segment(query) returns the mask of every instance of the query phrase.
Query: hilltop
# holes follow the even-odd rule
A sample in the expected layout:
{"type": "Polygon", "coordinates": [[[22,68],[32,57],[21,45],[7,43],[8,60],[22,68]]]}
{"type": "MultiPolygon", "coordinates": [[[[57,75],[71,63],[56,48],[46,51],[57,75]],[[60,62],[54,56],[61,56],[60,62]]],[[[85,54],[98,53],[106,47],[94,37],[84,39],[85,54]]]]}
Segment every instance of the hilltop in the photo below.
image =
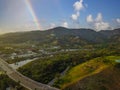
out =
{"type": "Polygon", "coordinates": [[[70,29],[61,27],[57,27],[55,28],[43,31],[35,31],[21,32],[11,33],[5,34],[0,36],[0,43],[10,43],[14,44],[18,43],[16,44],[23,43],[38,43],[42,45],[44,44],[48,44],[49,42],[49,45],[64,45],[62,46],[67,45],[65,46],[70,45],[81,45],[92,44],[101,43],[112,42],[116,42],[120,41],[120,29],[110,30],[101,31],[97,32],[95,30],[89,29],[70,29]]]}

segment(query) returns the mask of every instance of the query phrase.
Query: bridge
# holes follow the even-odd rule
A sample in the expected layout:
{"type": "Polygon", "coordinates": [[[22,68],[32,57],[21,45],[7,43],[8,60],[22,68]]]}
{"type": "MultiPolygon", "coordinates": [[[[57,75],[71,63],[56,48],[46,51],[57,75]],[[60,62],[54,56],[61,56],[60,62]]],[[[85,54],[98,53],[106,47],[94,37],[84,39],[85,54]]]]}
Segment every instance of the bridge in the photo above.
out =
{"type": "Polygon", "coordinates": [[[26,88],[30,90],[59,90],[59,89],[52,87],[48,85],[37,82],[23,75],[11,67],[10,68],[9,64],[2,59],[0,57],[0,66],[6,73],[9,77],[10,78],[16,82],[17,82],[21,83],[19,84],[26,88]]]}

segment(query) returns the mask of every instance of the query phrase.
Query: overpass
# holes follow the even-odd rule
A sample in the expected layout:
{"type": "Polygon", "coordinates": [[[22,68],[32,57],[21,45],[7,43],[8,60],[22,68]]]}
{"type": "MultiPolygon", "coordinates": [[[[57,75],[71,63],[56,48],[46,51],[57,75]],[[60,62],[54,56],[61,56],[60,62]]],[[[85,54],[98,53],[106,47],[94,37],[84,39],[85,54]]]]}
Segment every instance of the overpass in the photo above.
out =
{"type": "Polygon", "coordinates": [[[16,71],[16,70],[9,66],[9,64],[2,59],[0,57],[0,66],[6,73],[9,77],[10,78],[16,82],[17,82],[21,83],[19,84],[26,88],[30,90],[59,90],[59,89],[49,86],[48,85],[37,82],[27,77],[16,71]]]}

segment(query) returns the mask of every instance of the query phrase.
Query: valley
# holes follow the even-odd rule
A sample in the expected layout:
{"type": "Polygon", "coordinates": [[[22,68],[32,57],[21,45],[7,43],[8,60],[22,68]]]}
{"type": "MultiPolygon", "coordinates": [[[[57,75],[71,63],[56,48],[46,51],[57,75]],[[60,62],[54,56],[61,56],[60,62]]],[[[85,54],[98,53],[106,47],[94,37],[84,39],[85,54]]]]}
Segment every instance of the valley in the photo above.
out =
{"type": "MultiPolygon", "coordinates": [[[[103,31],[97,32],[93,30],[89,29],[69,29],[61,27],[56,28],[45,31],[36,31],[24,32],[10,33],[3,35],[0,36],[0,57],[7,65],[8,63],[8,67],[2,67],[1,65],[1,70],[0,77],[2,77],[7,78],[0,82],[0,86],[1,85],[9,80],[15,83],[13,86],[13,84],[9,82],[1,87],[1,90],[4,90],[9,87],[12,88],[19,87],[18,90],[26,90],[32,88],[32,90],[37,89],[40,85],[41,87],[45,86],[57,89],[68,90],[94,90],[119,90],[120,84],[119,85],[120,80],[116,78],[120,75],[119,71],[120,49],[120,29],[117,29],[109,31],[103,31]],[[37,82],[42,84],[37,86],[29,84],[27,88],[25,86],[27,82],[23,78],[19,77],[20,74],[23,77],[27,78],[28,82],[37,82]],[[10,71],[14,71],[19,74],[16,74],[10,71]],[[12,78],[13,80],[12,81],[9,77],[13,77],[12,78]],[[10,73],[13,76],[9,76],[10,73]],[[112,84],[111,81],[114,83],[116,84],[112,84]]],[[[45,88],[42,90],[51,90],[49,89],[45,89],[45,88]]]]}

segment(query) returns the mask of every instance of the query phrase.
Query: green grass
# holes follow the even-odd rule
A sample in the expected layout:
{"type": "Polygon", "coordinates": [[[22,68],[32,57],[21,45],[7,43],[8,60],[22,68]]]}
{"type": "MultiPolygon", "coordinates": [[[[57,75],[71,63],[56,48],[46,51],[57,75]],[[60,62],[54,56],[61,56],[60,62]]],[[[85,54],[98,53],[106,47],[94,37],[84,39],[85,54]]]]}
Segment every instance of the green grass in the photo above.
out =
{"type": "Polygon", "coordinates": [[[61,88],[65,88],[65,87],[70,85],[89,76],[91,76],[95,74],[99,73],[107,68],[109,68],[111,66],[117,65],[116,64],[115,60],[118,59],[120,59],[120,56],[108,56],[106,57],[102,57],[96,58],[82,64],[76,66],[69,70],[67,74],[56,82],[55,85],[61,88]]]}
{"type": "Polygon", "coordinates": [[[0,75],[3,74],[2,70],[1,72],[0,70],[0,75]]]}

